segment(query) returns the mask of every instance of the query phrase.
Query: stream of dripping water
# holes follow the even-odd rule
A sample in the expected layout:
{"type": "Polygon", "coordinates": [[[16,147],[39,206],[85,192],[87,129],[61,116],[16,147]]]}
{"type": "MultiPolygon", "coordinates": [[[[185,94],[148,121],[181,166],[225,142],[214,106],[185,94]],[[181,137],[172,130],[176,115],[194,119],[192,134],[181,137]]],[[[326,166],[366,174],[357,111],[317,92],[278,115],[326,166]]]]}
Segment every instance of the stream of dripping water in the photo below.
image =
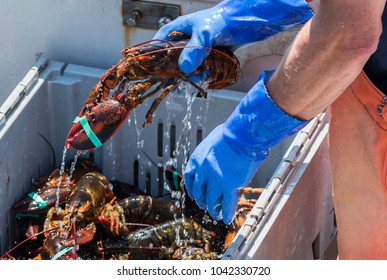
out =
{"type": "Polygon", "coordinates": [[[196,94],[192,94],[192,91],[189,86],[188,88],[185,88],[185,92],[186,104],[187,108],[186,110],[186,114],[182,121],[183,126],[179,139],[176,144],[176,150],[174,151],[174,155],[176,158],[179,154],[181,149],[182,152],[183,158],[183,167],[185,166],[188,160],[189,151],[190,145],[191,133],[192,125],[191,121],[192,113],[192,105],[196,98],[196,94]]]}
{"type": "Polygon", "coordinates": [[[137,116],[136,114],[136,110],[133,111],[134,125],[136,130],[137,136],[137,149],[139,150],[143,148],[144,146],[144,141],[141,137],[142,128],[138,126],[137,116]]]}
{"type": "Polygon", "coordinates": [[[60,212],[59,204],[60,192],[60,188],[62,181],[63,174],[65,170],[65,162],[67,151],[68,150],[65,144],[62,156],[62,159],[60,167],[59,179],[58,181],[56,195],[56,201],[55,208],[60,212]]]}
{"type": "MultiPolygon", "coordinates": [[[[195,93],[197,91],[191,85],[187,84],[180,89],[184,95],[186,102],[186,113],[182,121],[183,126],[180,132],[180,135],[176,144],[176,148],[173,152],[174,159],[176,160],[181,151],[182,154],[182,158],[181,169],[183,173],[188,160],[192,149],[191,144],[191,132],[194,127],[194,132],[198,128],[202,129],[205,127],[210,101],[210,97],[208,94],[206,98],[201,98],[198,99],[195,93]],[[193,105],[195,100],[200,101],[200,105],[199,109],[197,113],[196,119],[193,120],[193,105]],[[191,123],[194,121],[196,123],[191,123]]],[[[176,207],[182,209],[181,219],[184,221],[186,218],[183,212],[185,208],[186,193],[179,191],[171,196],[176,199],[176,207]]],[[[180,235],[178,228],[175,228],[176,234],[176,244],[180,243],[182,237],[184,238],[189,237],[189,233],[184,228],[183,232],[183,236],[180,235]]],[[[180,188],[183,189],[184,187],[184,180],[182,180],[180,188]]],[[[203,224],[209,221],[203,220],[203,224]]],[[[174,161],[175,167],[178,164],[174,161]]],[[[177,220],[177,215],[175,215],[175,220],[177,220]]]]}
{"type": "Polygon", "coordinates": [[[175,151],[173,153],[175,157],[179,155],[181,150],[183,156],[182,165],[182,170],[184,170],[189,158],[190,152],[192,152],[191,141],[191,132],[193,127],[196,129],[201,128],[203,134],[205,126],[210,103],[210,92],[207,93],[207,98],[199,98],[200,104],[199,109],[197,113],[196,119],[192,120],[193,112],[193,105],[197,97],[195,93],[196,89],[189,85],[181,90],[184,90],[186,102],[186,114],[182,121],[183,127],[178,141],[177,142],[175,151]]]}
{"type": "MultiPolygon", "coordinates": [[[[55,207],[57,210],[59,214],[61,210],[59,206],[60,200],[60,190],[63,179],[63,175],[65,171],[66,159],[68,148],[65,146],[63,151],[61,163],[60,168],[59,178],[57,186],[55,207]]],[[[71,164],[69,172],[69,176],[66,177],[65,182],[65,187],[69,188],[71,180],[73,173],[74,172],[78,157],[82,154],[82,151],[77,151],[71,164]]]]}

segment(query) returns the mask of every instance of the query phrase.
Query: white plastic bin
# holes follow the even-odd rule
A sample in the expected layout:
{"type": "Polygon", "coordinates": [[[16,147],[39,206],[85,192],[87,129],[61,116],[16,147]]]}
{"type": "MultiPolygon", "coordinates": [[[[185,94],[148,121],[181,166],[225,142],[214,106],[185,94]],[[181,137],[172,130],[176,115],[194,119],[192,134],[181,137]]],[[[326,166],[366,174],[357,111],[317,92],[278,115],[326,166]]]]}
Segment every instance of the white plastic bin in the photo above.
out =
{"type": "MultiPolygon", "coordinates": [[[[325,258],[327,249],[335,232],[333,207],[331,199],[329,165],[326,148],[327,116],[323,113],[302,131],[272,149],[269,157],[260,169],[252,182],[253,186],[267,188],[258,201],[250,216],[223,257],[223,259],[302,259],[325,258]]],[[[17,86],[0,110],[0,250],[2,254],[12,246],[15,233],[14,215],[9,209],[23,194],[31,189],[33,180],[51,171],[54,159],[51,149],[42,136],[53,146],[55,153],[55,166],[60,164],[67,134],[74,118],[79,112],[89,91],[106,70],[47,60],[43,54],[21,83],[17,86]]],[[[178,171],[182,171],[184,148],[189,152],[213,129],[227,118],[246,92],[231,90],[219,90],[211,93],[208,99],[196,99],[192,107],[191,128],[184,127],[182,121],[187,115],[187,100],[182,93],[176,94],[158,107],[152,124],[141,130],[141,125],[150,102],[146,103],[131,114],[129,122],[123,126],[113,138],[103,146],[93,151],[95,161],[109,179],[122,181],[135,185],[153,195],[161,195],[165,192],[163,172],[169,163],[174,163],[178,171]],[[172,152],[179,147],[177,155],[172,152]]],[[[69,159],[76,153],[70,149],[65,159],[69,159]]]]}

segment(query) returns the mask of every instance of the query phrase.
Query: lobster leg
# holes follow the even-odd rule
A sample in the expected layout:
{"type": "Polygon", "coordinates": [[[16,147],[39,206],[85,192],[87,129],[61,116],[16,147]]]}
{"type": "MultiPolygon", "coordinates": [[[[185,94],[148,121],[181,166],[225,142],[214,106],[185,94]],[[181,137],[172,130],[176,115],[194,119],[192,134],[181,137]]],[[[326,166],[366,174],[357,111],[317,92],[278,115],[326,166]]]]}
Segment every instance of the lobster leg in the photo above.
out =
{"type": "Polygon", "coordinates": [[[126,84],[128,80],[127,79],[123,79],[120,83],[120,84],[117,89],[112,96],[112,99],[117,99],[118,96],[124,91],[126,84]]]}
{"type": "Polygon", "coordinates": [[[160,85],[157,86],[157,88],[150,92],[145,95],[140,96],[139,100],[139,104],[142,104],[144,101],[158,92],[164,87],[167,81],[168,80],[162,80],[160,84],[160,85]]]}
{"type": "Polygon", "coordinates": [[[112,204],[106,204],[103,209],[101,215],[101,217],[105,217],[109,218],[110,224],[110,230],[118,235],[122,232],[127,232],[126,221],[125,215],[124,214],[124,210],[122,206],[118,204],[110,205],[112,204]]]}
{"type": "Polygon", "coordinates": [[[167,86],[153,102],[150,108],[146,114],[145,122],[143,123],[142,128],[144,128],[147,124],[151,124],[152,123],[153,115],[154,112],[157,108],[161,102],[161,101],[165,99],[165,98],[171,91],[177,87],[180,81],[180,79],[174,79],[174,81],[171,85],[167,86]]]}
{"type": "Polygon", "coordinates": [[[194,87],[198,90],[199,90],[202,96],[205,97],[206,97],[206,93],[207,94],[205,90],[204,92],[204,89],[199,86],[188,78],[184,76],[180,76],[180,78],[184,81],[188,83],[194,87]]]}
{"type": "Polygon", "coordinates": [[[108,99],[111,90],[119,83],[121,83],[122,78],[124,77],[116,77],[111,73],[116,70],[112,68],[113,69],[109,69],[107,73],[103,76],[97,84],[90,92],[87,98],[81,111],[78,116],[81,117],[86,114],[86,112],[90,113],[92,109],[103,101],[108,99]]]}
{"type": "Polygon", "coordinates": [[[174,79],[172,84],[166,87],[154,101],[151,106],[146,115],[146,119],[142,126],[144,128],[147,124],[151,124],[152,122],[153,114],[159,105],[173,89],[175,89],[177,86],[181,81],[182,80],[190,84],[194,87],[199,90],[202,96],[205,97],[206,93],[203,89],[193,82],[188,78],[184,76],[180,76],[180,77],[174,79]]]}

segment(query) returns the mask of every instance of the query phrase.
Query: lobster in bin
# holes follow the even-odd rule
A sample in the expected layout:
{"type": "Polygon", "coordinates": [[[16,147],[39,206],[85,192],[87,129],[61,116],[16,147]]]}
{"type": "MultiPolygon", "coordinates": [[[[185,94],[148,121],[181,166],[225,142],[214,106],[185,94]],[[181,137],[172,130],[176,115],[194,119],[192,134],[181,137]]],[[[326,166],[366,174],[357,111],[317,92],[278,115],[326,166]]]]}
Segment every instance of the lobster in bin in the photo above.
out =
{"type": "MultiPolygon", "coordinates": [[[[178,59],[183,49],[188,44],[188,39],[184,38],[184,34],[177,32],[173,32],[168,36],[180,39],[175,41],[157,40],[147,41],[122,50],[123,57],[119,62],[104,73],[97,84],[91,90],[79,114],[75,119],[67,137],[66,144],[67,149],[71,147],[77,150],[92,150],[106,143],[126,121],[131,111],[139,106],[147,99],[160,92],[154,100],[147,113],[143,127],[152,122],[153,114],[162,100],[183,81],[193,85],[204,97],[206,94],[205,90],[191,81],[190,77],[200,75],[203,79],[203,85],[208,89],[221,89],[235,83],[239,77],[240,67],[237,58],[227,48],[217,47],[208,49],[209,54],[197,70],[188,74],[181,72],[178,65],[178,59]]],[[[196,48],[206,48],[201,46],[196,48]]]]}
{"type": "Polygon", "coordinates": [[[64,172],[61,175],[59,167],[54,169],[48,176],[41,176],[38,180],[33,183],[33,191],[23,194],[21,198],[10,209],[15,213],[16,223],[19,233],[26,238],[31,238],[35,239],[34,235],[38,233],[42,225],[41,218],[46,215],[49,208],[57,203],[63,204],[72,193],[79,179],[87,172],[100,171],[93,161],[85,158],[82,158],[77,161],[73,172],[69,171],[71,162],[66,163],[64,172]]]}

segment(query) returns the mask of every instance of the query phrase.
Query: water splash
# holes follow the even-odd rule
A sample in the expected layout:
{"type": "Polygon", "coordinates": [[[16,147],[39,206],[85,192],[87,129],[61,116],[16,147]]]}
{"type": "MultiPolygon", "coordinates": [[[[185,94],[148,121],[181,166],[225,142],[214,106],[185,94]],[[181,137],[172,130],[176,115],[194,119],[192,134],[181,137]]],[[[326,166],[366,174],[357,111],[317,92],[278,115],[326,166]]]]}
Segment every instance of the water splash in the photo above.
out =
{"type": "Polygon", "coordinates": [[[81,151],[77,151],[74,157],[74,159],[72,163],[71,164],[69,172],[69,175],[66,179],[66,187],[69,188],[72,176],[73,176],[73,172],[74,172],[77,161],[77,160],[82,153],[85,153],[81,151]]]}
{"type": "MultiPolygon", "coordinates": [[[[62,183],[63,179],[63,175],[65,171],[66,161],[66,157],[68,149],[65,144],[63,151],[60,168],[59,175],[59,177],[57,185],[56,196],[56,200],[55,207],[59,215],[61,211],[62,210],[59,206],[60,198],[60,190],[62,183]]],[[[76,164],[78,159],[81,154],[85,154],[87,152],[85,151],[77,151],[74,157],[73,161],[70,166],[69,174],[66,178],[65,181],[65,185],[67,189],[70,187],[71,179],[75,170],[76,164]]]]}
{"type": "Polygon", "coordinates": [[[178,246],[180,246],[181,239],[180,234],[180,228],[177,224],[174,226],[175,234],[175,244],[178,246]]]}
{"type": "MultiPolygon", "coordinates": [[[[182,159],[182,170],[184,170],[189,157],[191,142],[191,136],[192,126],[204,128],[207,118],[206,116],[209,109],[210,102],[208,98],[201,98],[199,109],[197,113],[197,117],[193,118],[194,109],[193,105],[197,97],[196,92],[198,90],[188,83],[181,83],[185,85],[179,85],[179,89],[184,95],[186,103],[186,110],[185,115],[182,120],[182,128],[174,151],[172,151],[172,157],[165,162],[165,166],[169,168],[173,167],[178,171],[178,159],[181,152],[182,159]]],[[[175,207],[181,209],[181,213],[185,208],[186,196],[185,192],[171,190],[166,183],[164,188],[169,190],[172,199],[176,199],[175,207]]],[[[169,98],[166,104],[167,108],[167,127],[171,126],[172,111],[170,99],[169,98]]],[[[178,215],[174,215],[175,220],[180,218],[185,220],[184,214],[178,215]]],[[[176,234],[176,245],[180,242],[181,234],[176,234]]],[[[169,146],[165,146],[165,154],[169,154],[168,152],[169,146]]],[[[169,132],[164,134],[165,137],[170,137],[169,132]]],[[[184,186],[179,186],[183,189],[184,189],[184,186]]],[[[180,184],[184,184],[183,180],[180,184]]]]}
{"type": "Polygon", "coordinates": [[[205,131],[209,109],[210,105],[211,97],[212,90],[208,90],[207,93],[207,97],[205,98],[201,98],[200,101],[201,101],[200,104],[199,112],[197,115],[196,120],[196,126],[202,128],[202,132],[204,135],[206,131],[205,131]]]}
{"type": "Polygon", "coordinates": [[[66,156],[68,149],[65,144],[62,156],[62,159],[60,169],[58,184],[57,183],[56,200],[55,207],[57,210],[59,214],[60,211],[59,203],[60,195],[60,188],[63,178],[63,174],[65,170],[65,162],[66,156]]]}
{"type": "Polygon", "coordinates": [[[173,153],[174,157],[176,157],[180,154],[180,150],[182,151],[183,159],[183,165],[184,167],[188,159],[190,147],[190,142],[192,125],[191,121],[192,113],[192,105],[196,98],[196,94],[193,94],[193,87],[190,85],[184,88],[185,92],[186,104],[186,114],[183,119],[182,122],[183,126],[179,139],[176,144],[176,148],[174,152],[173,153]]]}

